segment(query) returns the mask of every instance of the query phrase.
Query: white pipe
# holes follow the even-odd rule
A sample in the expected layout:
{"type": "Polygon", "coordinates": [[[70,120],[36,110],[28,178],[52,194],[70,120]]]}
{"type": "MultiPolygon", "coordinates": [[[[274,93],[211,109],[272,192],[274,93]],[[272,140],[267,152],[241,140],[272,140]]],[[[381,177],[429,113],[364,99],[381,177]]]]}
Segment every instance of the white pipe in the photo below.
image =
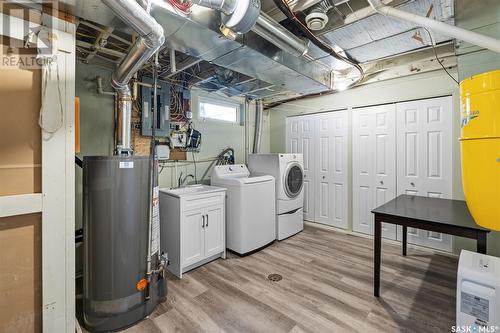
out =
{"type": "Polygon", "coordinates": [[[438,21],[397,9],[383,4],[378,0],[367,0],[374,9],[382,15],[396,18],[404,21],[408,21],[442,34],[470,43],[495,52],[500,53],[500,40],[461,28],[438,21]]]}

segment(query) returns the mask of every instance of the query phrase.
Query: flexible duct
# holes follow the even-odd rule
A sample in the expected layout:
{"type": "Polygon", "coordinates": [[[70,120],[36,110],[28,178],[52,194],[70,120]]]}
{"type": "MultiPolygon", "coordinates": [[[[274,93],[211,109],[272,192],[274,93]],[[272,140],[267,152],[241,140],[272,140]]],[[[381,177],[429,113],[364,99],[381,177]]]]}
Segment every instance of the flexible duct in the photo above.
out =
{"type": "Polygon", "coordinates": [[[500,40],[467,30],[425,17],[414,14],[385,5],[378,0],[367,0],[370,5],[378,12],[383,15],[393,17],[404,21],[408,21],[442,34],[448,36],[488,49],[495,52],[500,53],[500,40]]]}
{"type": "Polygon", "coordinates": [[[112,85],[115,89],[117,93],[118,117],[118,137],[116,150],[118,154],[128,154],[132,153],[131,140],[132,96],[129,84],[131,78],[151,57],[162,45],[165,40],[163,29],[149,13],[146,9],[133,0],[102,0],[121,20],[130,25],[139,36],[129,52],[121,62],[112,76],[112,85]]]}

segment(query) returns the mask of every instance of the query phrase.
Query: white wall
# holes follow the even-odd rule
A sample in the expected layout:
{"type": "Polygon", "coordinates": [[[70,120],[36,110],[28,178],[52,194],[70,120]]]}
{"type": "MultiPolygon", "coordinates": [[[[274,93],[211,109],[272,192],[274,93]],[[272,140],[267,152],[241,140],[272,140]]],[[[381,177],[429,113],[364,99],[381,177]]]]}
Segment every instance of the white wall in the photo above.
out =
{"type": "MultiPolygon", "coordinates": [[[[270,110],[271,116],[271,152],[284,152],[286,148],[285,135],[285,119],[290,116],[307,113],[322,112],[343,109],[349,109],[349,127],[351,127],[352,119],[351,108],[355,107],[396,102],[448,95],[453,95],[453,162],[453,199],[464,199],[461,180],[460,153],[459,144],[460,128],[459,95],[458,85],[453,81],[442,71],[427,73],[370,84],[330,95],[314,98],[295,101],[278,106],[270,110]]],[[[461,248],[475,250],[475,241],[463,239],[456,237],[454,241],[454,252],[458,254],[461,248]]],[[[489,252],[500,255],[500,246],[493,243],[499,243],[500,233],[496,233],[489,237],[489,252]]],[[[352,169],[351,146],[349,146],[349,169],[352,169]]],[[[350,175],[349,197],[352,198],[352,175],[350,175]]],[[[450,72],[456,77],[456,69],[450,72]]],[[[352,201],[350,207],[350,214],[352,218],[352,201]]],[[[349,229],[352,230],[352,220],[349,223],[349,229]]]]}

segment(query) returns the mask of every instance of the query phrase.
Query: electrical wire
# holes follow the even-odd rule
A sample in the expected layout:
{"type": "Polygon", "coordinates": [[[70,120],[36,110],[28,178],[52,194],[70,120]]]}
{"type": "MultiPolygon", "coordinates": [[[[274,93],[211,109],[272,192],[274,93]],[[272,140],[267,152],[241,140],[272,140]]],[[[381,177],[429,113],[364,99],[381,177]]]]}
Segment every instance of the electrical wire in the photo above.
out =
{"type": "Polygon", "coordinates": [[[179,2],[176,0],[167,0],[167,2],[171,4],[173,6],[181,11],[186,14],[188,14],[192,11],[190,9],[193,4],[189,1],[186,1],[184,4],[179,2]]]}
{"type": "Polygon", "coordinates": [[[297,28],[314,44],[319,48],[333,57],[341,61],[344,61],[358,70],[360,74],[359,78],[348,86],[349,87],[355,85],[363,80],[364,76],[364,72],[362,67],[355,61],[338,53],[329,45],[317,38],[309,29],[309,28],[302,23],[293,12],[285,0],[273,0],[275,4],[295,26],[297,28]]]}
{"type": "Polygon", "coordinates": [[[458,85],[459,85],[459,81],[454,78],[445,67],[442,63],[438,56],[435,46],[435,43],[432,34],[426,27],[421,27],[428,33],[430,40],[431,44],[435,57],[436,60],[449,77],[458,85]]]}
{"type": "Polygon", "coordinates": [[[192,150],[192,155],[194,167],[194,174],[195,184],[197,184],[198,183],[197,178],[197,166],[195,158],[195,155],[193,151],[192,150]]]}

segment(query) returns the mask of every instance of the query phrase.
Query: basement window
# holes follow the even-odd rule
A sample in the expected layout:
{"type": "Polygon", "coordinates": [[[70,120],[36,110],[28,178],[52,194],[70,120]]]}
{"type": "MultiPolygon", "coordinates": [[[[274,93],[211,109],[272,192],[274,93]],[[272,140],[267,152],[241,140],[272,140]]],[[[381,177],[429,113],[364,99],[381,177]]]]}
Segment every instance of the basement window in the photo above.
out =
{"type": "Polygon", "coordinates": [[[235,102],[226,101],[222,101],[215,99],[203,97],[200,97],[199,102],[199,118],[204,119],[217,121],[238,124],[240,123],[240,104],[235,102]]]}

